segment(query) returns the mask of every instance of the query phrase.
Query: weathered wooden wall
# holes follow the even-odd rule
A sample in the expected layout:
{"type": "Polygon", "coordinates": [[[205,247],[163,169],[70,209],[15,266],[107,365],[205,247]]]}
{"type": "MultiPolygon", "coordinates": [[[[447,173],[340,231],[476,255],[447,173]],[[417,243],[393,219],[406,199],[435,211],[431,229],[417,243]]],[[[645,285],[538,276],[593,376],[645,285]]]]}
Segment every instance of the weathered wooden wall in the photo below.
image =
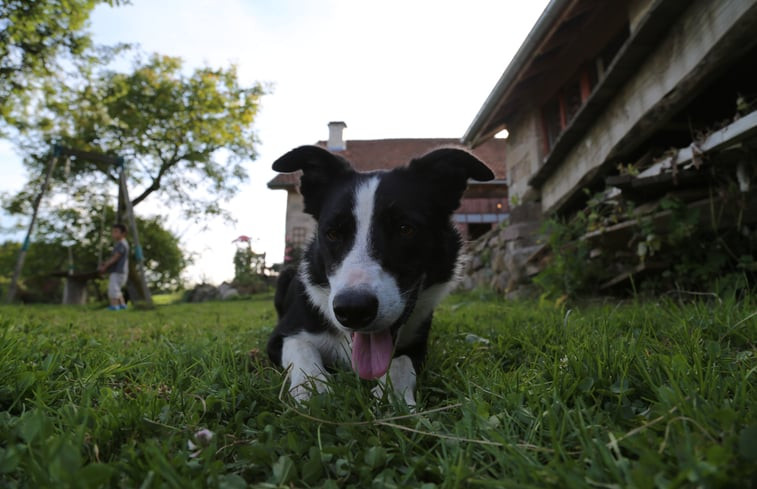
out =
{"type": "Polygon", "coordinates": [[[508,141],[508,175],[509,193],[511,201],[518,203],[530,199],[528,181],[538,168],[540,159],[542,137],[540,111],[537,106],[525,113],[511,125],[510,135],[508,141]]]}
{"type": "Polygon", "coordinates": [[[555,210],[571,196],[593,179],[602,168],[610,165],[634,144],[641,141],[688,101],[696,90],[709,80],[747,44],[757,39],[753,29],[757,15],[757,0],[700,0],[692,3],[677,23],[671,25],[670,30],[654,53],[638,68],[638,72],[619,91],[615,98],[598,118],[593,126],[541,186],[542,208],[547,213],[555,210]]]}

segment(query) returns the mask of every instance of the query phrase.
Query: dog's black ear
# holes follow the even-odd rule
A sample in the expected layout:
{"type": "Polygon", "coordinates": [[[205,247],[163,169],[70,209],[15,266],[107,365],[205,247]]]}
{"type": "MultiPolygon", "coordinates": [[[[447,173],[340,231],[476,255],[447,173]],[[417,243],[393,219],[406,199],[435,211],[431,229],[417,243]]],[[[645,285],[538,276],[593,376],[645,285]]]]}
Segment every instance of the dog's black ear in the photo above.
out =
{"type": "Polygon", "coordinates": [[[494,174],[485,164],[470,152],[456,148],[442,148],[433,151],[417,159],[411,160],[408,169],[417,173],[439,190],[435,194],[446,211],[452,212],[459,207],[461,197],[467,186],[468,180],[487,181],[494,179],[494,174]]]}
{"type": "Polygon", "coordinates": [[[272,166],[275,171],[287,173],[302,170],[300,181],[300,192],[303,196],[305,205],[305,211],[317,219],[320,212],[321,205],[330,185],[337,177],[353,172],[348,162],[343,158],[334,154],[319,146],[309,145],[299,147],[290,151],[275,161],[272,166]]]}

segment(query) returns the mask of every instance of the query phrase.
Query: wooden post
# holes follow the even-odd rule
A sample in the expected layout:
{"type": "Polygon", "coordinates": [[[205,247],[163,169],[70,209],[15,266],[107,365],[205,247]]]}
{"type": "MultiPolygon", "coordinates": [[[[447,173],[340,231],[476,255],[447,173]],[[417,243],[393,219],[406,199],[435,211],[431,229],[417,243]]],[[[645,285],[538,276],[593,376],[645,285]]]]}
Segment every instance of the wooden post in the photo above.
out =
{"type": "Polygon", "coordinates": [[[99,268],[103,261],[103,252],[104,242],[105,226],[107,203],[107,197],[104,197],[103,202],[103,209],[101,217],[99,233],[98,234],[98,257],[97,264],[99,268]]]}
{"type": "Polygon", "coordinates": [[[39,207],[44,194],[46,191],[52,173],[56,164],[57,160],[60,155],[60,147],[55,145],[50,159],[47,166],[42,186],[33,204],[33,211],[31,220],[28,228],[27,233],[18,256],[11,282],[9,286],[6,298],[6,303],[12,303],[15,298],[18,283],[25,259],[26,254],[28,250],[33,229],[36,222],[39,207]]]}
{"type": "Polygon", "coordinates": [[[135,268],[137,272],[135,279],[137,288],[137,297],[131,297],[134,302],[143,302],[142,306],[151,308],[153,305],[151,294],[146,282],[144,270],[144,259],[139,239],[137,227],[132,205],[129,197],[124,166],[123,161],[119,161],[121,167],[119,177],[119,212],[123,208],[123,214],[119,213],[119,218],[125,218],[128,222],[134,247],[135,268]]]}

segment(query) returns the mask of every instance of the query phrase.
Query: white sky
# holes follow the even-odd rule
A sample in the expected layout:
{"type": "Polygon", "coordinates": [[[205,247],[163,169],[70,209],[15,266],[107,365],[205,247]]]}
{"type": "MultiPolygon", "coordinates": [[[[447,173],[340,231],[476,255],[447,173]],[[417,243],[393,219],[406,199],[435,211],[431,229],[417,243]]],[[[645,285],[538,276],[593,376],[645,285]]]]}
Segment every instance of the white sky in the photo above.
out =
{"type": "MultiPolygon", "coordinates": [[[[242,234],[254,237],[253,249],[267,252],[269,264],[283,260],[285,192],[269,190],[265,184],[275,176],[270,163],[291,148],[328,138],[327,123],[332,120],[346,121],[345,139],[363,139],[435,137],[461,137],[547,3],[547,0],[436,0],[387,0],[369,2],[362,0],[218,0],[132,0],[132,4],[116,8],[98,6],[90,21],[95,43],[108,44],[120,42],[138,43],[144,51],[183,57],[188,68],[210,65],[217,67],[237,63],[242,83],[271,82],[274,93],[264,97],[256,125],[260,141],[258,159],[249,163],[250,180],[227,207],[238,221],[235,226],[212,221],[206,229],[168,217],[167,227],[180,234],[183,248],[196,254],[196,261],[186,274],[191,281],[207,280],[215,284],[233,278],[233,239],[242,234]]],[[[26,180],[24,169],[9,143],[0,139],[0,191],[18,191],[26,180]]],[[[135,210],[146,216],[163,212],[153,196],[135,210]]]]}

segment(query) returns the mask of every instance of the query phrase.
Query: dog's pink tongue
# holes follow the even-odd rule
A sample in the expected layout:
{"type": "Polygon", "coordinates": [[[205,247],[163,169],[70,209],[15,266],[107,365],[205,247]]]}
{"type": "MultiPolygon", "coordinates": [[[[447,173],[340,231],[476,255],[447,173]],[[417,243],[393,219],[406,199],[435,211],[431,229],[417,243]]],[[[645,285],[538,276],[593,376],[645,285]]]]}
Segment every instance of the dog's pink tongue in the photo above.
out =
{"type": "Polygon", "coordinates": [[[352,365],[362,379],[375,379],[385,374],[389,367],[393,351],[393,343],[390,331],[386,330],[378,333],[354,333],[352,345],[352,365]]]}

